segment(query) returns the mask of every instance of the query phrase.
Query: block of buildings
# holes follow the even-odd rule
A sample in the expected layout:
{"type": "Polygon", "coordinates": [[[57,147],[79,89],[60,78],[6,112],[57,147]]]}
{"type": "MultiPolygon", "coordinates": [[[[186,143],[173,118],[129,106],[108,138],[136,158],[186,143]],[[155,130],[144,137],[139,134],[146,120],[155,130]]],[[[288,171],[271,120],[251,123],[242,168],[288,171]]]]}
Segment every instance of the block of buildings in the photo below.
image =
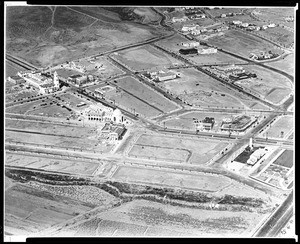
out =
{"type": "Polygon", "coordinates": [[[182,27],[182,31],[184,32],[188,32],[191,31],[196,30],[199,25],[193,24],[189,24],[191,25],[186,25],[182,27]]]}

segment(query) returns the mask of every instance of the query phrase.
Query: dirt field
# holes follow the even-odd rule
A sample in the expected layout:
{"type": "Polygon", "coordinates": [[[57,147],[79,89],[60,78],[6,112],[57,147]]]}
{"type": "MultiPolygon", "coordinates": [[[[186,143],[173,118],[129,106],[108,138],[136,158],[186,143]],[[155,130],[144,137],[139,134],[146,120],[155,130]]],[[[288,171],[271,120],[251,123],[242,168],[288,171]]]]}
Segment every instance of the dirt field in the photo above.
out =
{"type": "Polygon", "coordinates": [[[277,121],[273,124],[272,124],[270,128],[264,132],[262,133],[264,134],[260,136],[263,137],[265,136],[262,136],[266,133],[268,133],[268,138],[282,138],[281,136],[281,132],[284,132],[283,137],[286,137],[289,133],[294,127],[294,118],[291,116],[283,116],[277,121]]]}
{"type": "Polygon", "coordinates": [[[294,164],[293,156],[294,152],[291,150],[285,150],[274,162],[274,164],[284,166],[290,168],[292,168],[294,164]]]}
{"type": "Polygon", "coordinates": [[[242,212],[217,211],[213,210],[200,210],[175,206],[166,205],[159,203],[151,202],[144,200],[136,200],[100,214],[93,219],[80,225],[61,231],[72,236],[86,235],[93,236],[122,236],[169,237],[192,237],[196,236],[203,237],[209,237],[216,236],[220,237],[233,236],[239,237],[249,235],[249,233],[254,227],[264,216],[256,213],[242,212]]]}
{"type": "Polygon", "coordinates": [[[90,16],[77,12],[65,7],[56,7],[55,11],[51,11],[49,7],[31,6],[29,7],[11,7],[9,11],[7,49],[10,53],[23,58],[34,65],[43,67],[56,64],[75,59],[93,55],[122,46],[138,42],[152,38],[163,33],[151,27],[132,22],[125,22],[115,21],[116,14],[106,10],[99,12],[96,10],[91,12],[98,12],[98,17],[90,16]],[[52,20],[53,15],[53,24],[52,20]]]}
{"type": "Polygon", "coordinates": [[[69,198],[56,195],[26,186],[18,184],[8,189],[5,193],[5,231],[12,234],[17,235],[23,234],[30,235],[36,232],[47,228],[54,224],[60,223],[77,215],[92,209],[94,205],[69,198]]]}
{"type": "Polygon", "coordinates": [[[146,46],[133,48],[127,50],[112,54],[111,56],[123,64],[124,64],[134,71],[140,71],[159,70],[165,67],[169,67],[175,63],[182,64],[181,62],[176,59],[171,57],[159,50],[149,45],[146,46]]]}
{"type": "MultiPolygon", "coordinates": [[[[194,164],[203,164],[207,162],[219,152],[223,149],[229,144],[215,140],[196,139],[192,139],[181,137],[176,137],[156,135],[150,135],[144,134],[140,136],[135,145],[153,146],[162,148],[166,147],[176,149],[184,149],[190,151],[192,155],[191,155],[189,159],[189,163],[194,164]]],[[[157,158],[162,158],[166,157],[166,152],[163,152],[163,150],[160,150],[161,153],[154,156],[157,158]]],[[[150,155],[145,155],[143,151],[134,149],[136,154],[137,153],[142,157],[148,156],[150,155]]],[[[130,150],[129,155],[132,154],[130,150]]]]}
{"type": "Polygon", "coordinates": [[[273,45],[259,38],[249,34],[247,34],[241,31],[233,30],[229,30],[223,36],[213,37],[208,39],[208,42],[213,45],[223,49],[227,51],[235,53],[248,58],[251,52],[269,51],[271,50],[272,52],[281,54],[283,53],[279,49],[275,49],[273,45]]]}
{"type": "Polygon", "coordinates": [[[292,92],[293,86],[291,82],[288,78],[284,76],[266,69],[261,67],[251,65],[247,65],[244,69],[257,75],[257,78],[253,78],[236,81],[235,84],[249,89],[254,91],[262,96],[267,100],[276,104],[279,103],[287,96],[292,92]]]}
{"type": "Polygon", "coordinates": [[[127,77],[119,79],[118,78],[116,85],[136,96],[157,108],[165,112],[169,112],[175,110],[179,108],[174,102],[172,102],[164,97],[160,94],[149,88],[148,87],[132,77],[127,77]]]}
{"type": "Polygon", "coordinates": [[[172,172],[164,170],[159,169],[155,170],[153,169],[137,168],[126,166],[120,166],[111,178],[122,181],[139,182],[177,187],[202,191],[209,192],[215,192],[220,190],[227,186],[231,183],[230,179],[219,175],[215,175],[202,173],[197,174],[181,173],[172,172]]]}
{"type": "Polygon", "coordinates": [[[46,135],[24,133],[22,132],[6,131],[6,139],[7,141],[37,144],[37,145],[44,146],[44,145],[51,146],[65,150],[67,149],[71,150],[75,149],[76,150],[84,150],[95,151],[99,153],[102,152],[108,152],[112,148],[112,144],[101,144],[95,136],[90,136],[90,138],[82,138],[66,136],[46,135]]]}
{"type": "Polygon", "coordinates": [[[280,7],[282,8],[256,8],[255,11],[260,13],[256,15],[258,18],[263,20],[267,22],[278,24],[282,24],[290,27],[293,28],[294,24],[293,22],[289,23],[285,22],[284,17],[294,16],[294,8],[289,8],[291,7],[286,8],[280,7]]]}
{"type": "Polygon", "coordinates": [[[268,63],[265,64],[268,66],[273,67],[280,70],[287,72],[289,74],[294,75],[295,67],[295,56],[292,52],[292,54],[290,54],[286,57],[285,58],[274,62],[268,63]]]}
{"type": "Polygon", "coordinates": [[[30,131],[46,133],[59,135],[66,136],[71,136],[81,138],[86,138],[94,134],[96,130],[95,128],[78,126],[63,125],[52,123],[52,124],[48,122],[42,122],[28,121],[5,118],[5,128],[10,129],[19,129],[30,130],[30,131]]]}
{"type": "Polygon", "coordinates": [[[101,164],[97,163],[89,162],[77,161],[58,159],[53,158],[49,157],[44,157],[37,155],[31,155],[33,156],[25,155],[21,155],[7,152],[6,157],[5,164],[11,166],[23,167],[28,168],[38,169],[57,172],[76,174],[91,176],[98,169],[101,164]]]}
{"type": "Polygon", "coordinates": [[[232,107],[236,108],[240,108],[244,106],[253,106],[253,101],[243,97],[241,100],[241,95],[234,91],[230,90],[224,85],[205,74],[196,70],[191,68],[181,69],[175,70],[183,75],[179,78],[172,80],[166,81],[161,83],[166,89],[190,103],[196,105],[202,106],[221,107],[225,107],[229,108],[232,107]]]}
{"type": "Polygon", "coordinates": [[[133,157],[142,158],[146,158],[158,160],[162,160],[174,162],[186,162],[188,159],[190,154],[189,151],[182,149],[171,148],[165,147],[161,147],[142,145],[134,145],[132,149],[130,151],[128,155],[128,156],[133,157]]]}
{"type": "Polygon", "coordinates": [[[294,42],[294,33],[282,27],[276,27],[272,28],[269,28],[263,31],[260,31],[259,34],[260,35],[266,38],[281,44],[282,45],[286,47],[290,47],[294,42]]]}

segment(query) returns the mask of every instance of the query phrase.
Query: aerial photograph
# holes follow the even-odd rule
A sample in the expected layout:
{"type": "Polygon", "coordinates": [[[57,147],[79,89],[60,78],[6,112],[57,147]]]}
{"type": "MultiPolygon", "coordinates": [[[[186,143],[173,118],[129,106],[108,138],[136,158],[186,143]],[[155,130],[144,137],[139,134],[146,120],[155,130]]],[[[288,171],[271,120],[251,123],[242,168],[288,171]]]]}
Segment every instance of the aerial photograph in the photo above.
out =
{"type": "Polygon", "coordinates": [[[257,238],[296,239],[294,190],[295,124],[295,21],[298,5],[277,7],[239,6],[162,6],[72,5],[31,5],[24,2],[4,2],[4,118],[3,227],[4,241],[10,242],[35,238],[67,237],[218,238],[257,238]]]}

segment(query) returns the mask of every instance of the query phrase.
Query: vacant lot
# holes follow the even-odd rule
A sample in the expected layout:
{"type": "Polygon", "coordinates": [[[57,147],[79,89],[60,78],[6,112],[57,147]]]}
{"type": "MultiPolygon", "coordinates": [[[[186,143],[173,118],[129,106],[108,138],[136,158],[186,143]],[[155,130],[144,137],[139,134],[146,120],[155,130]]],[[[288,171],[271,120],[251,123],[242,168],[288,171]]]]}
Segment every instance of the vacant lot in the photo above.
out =
{"type": "Polygon", "coordinates": [[[251,106],[255,103],[248,98],[244,97],[239,93],[229,89],[224,85],[207,75],[203,73],[192,68],[185,69],[181,69],[177,70],[182,76],[173,80],[166,81],[161,83],[167,90],[191,104],[202,106],[220,107],[235,108],[240,108],[244,106],[251,106]]]}
{"type": "Polygon", "coordinates": [[[267,133],[268,137],[271,138],[285,138],[290,132],[294,127],[294,118],[291,116],[282,116],[265,131],[262,136],[266,133],[267,133]]]}
{"type": "Polygon", "coordinates": [[[294,18],[294,8],[286,7],[287,8],[280,7],[282,8],[256,8],[255,11],[259,13],[255,15],[260,19],[270,23],[281,24],[288,26],[292,28],[294,27],[294,23],[293,22],[287,23],[289,22],[285,22],[285,17],[293,16],[294,18]]]}
{"type": "Polygon", "coordinates": [[[208,40],[209,43],[213,45],[223,49],[230,52],[238,54],[244,57],[249,57],[250,53],[254,52],[256,53],[262,51],[269,51],[271,50],[272,52],[282,54],[283,52],[278,49],[275,49],[273,45],[259,38],[241,31],[235,30],[229,30],[222,36],[213,37],[209,39],[208,40]]]}
{"type": "Polygon", "coordinates": [[[235,84],[249,89],[254,91],[262,96],[267,100],[275,104],[279,103],[287,96],[292,92],[293,86],[290,80],[286,77],[280,74],[273,72],[262,67],[251,65],[247,65],[244,69],[257,75],[257,78],[253,78],[236,81],[235,84]]]}
{"type": "Polygon", "coordinates": [[[144,145],[134,145],[132,149],[130,151],[128,155],[131,157],[143,158],[159,160],[162,160],[174,162],[185,162],[188,160],[189,156],[191,153],[188,151],[183,149],[179,149],[166,147],[150,146],[144,145]]]}
{"type": "Polygon", "coordinates": [[[61,234],[65,233],[72,236],[116,236],[123,235],[121,236],[170,237],[191,237],[195,236],[204,237],[224,237],[228,236],[245,237],[249,236],[249,233],[264,216],[256,213],[242,212],[236,212],[209,210],[200,210],[176,206],[172,206],[154,202],[150,202],[145,200],[135,200],[131,202],[102,213],[82,224],[66,229],[60,231],[61,234]]]}
{"type": "Polygon", "coordinates": [[[15,55],[23,58],[27,61],[37,66],[43,67],[62,63],[67,61],[85,57],[101,53],[122,46],[143,41],[162,34],[162,33],[152,27],[132,22],[114,21],[118,15],[106,10],[98,11],[98,7],[92,7],[88,10],[102,16],[89,16],[66,7],[60,7],[52,8],[37,6],[28,6],[24,7],[9,7],[7,22],[7,51],[15,55]]]}
{"type": "Polygon", "coordinates": [[[8,93],[6,93],[5,98],[5,102],[9,103],[19,99],[23,99],[30,98],[30,97],[38,95],[40,93],[36,90],[31,89],[33,88],[28,89],[24,88],[19,90],[18,88],[20,88],[17,86],[13,86],[11,90],[12,92],[8,93]],[[17,88],[18,91],[14,92],[12,90],[15,88],[17,88]]]}
{"type": "Polygon", "coordinates": [[[278,27],[270,28],[269,28],[263,31],[260,31],[258,34],[268,39],[281,44],[282,45],[286,47],[290,47],[294,42],[294,33],[282,27],[276,26],[278,27]]]}
{"type": "Polygon", "coordinates": [[[157,92],[151,89],[139,81],[135,79],[132,77],[127,77],[119,79],[118,78],[116,85],[123,89],[129,93],[145,101],[155,107],[164,112],[169,112],[175,110],[179,108],[174,102],[172,102],[157,92]]]}
{"type": "Polygon", "coordinates": [[[95,128],[78,126],[65,125],[53,123],[32,121],[21,120],[6,118],[5,121],[5,128],[8,129],[22,129],[36,132],[40,132],[48,134],[53,134],[65,136],[80,137],[86,138],[94,134],[96,130],[95,128]]]}
{"type": "Polygon", "coordinates": [[[90,136],[90,138],[81,138],[69,136],[44,135],[38,134],[20,132],[8,131],[6,133],[6,140],[9,142],[15,142],[30,143],[35,144],[41,146],[47,145],[48,146],[52,146],[56,148],[67,150],[84,150],[95,151],[99,153],[102,152],[107,152],[111,149],[112,145],[110,144],[105,145],[100,143],[96,136],[90,136]]]}
{"type": "Polygon", "coordinates": [[[5,164],[11,166],[21,167],[51,171],[58,172],[84,175],[91,176],[98,168],[102,164],[90,162],[76,161],[69,160],[57,159],[49,157],[41,157],[38,155],[31,155],[33,156],[25,155],[20,155],[12,153],[6,153],[6,159],[5,164]]]}
{"type": "Polygon", "coordinates": [[[230,179],[219,175],[215,175],[202,173],[197,174],[181,173],[172,172],[164,170],[159,169],[155,170],[153,169],[137,168],[124,166],[120,166],[117,170],[112,177],[117,180],[124,181],[139,182],[144,183],[170,186],[209,192],[215,192],[220,190],[227,186],[231,183],[230,179]]]}
{"type": "Polygon", "coordinates": [[[9,113],[24,114],[29,111],[32,110],[36,109],[34,108],[39,108],[42,103],[43,103],[41,99],[37,99],[36,101],[28,102],[24,102],[15,106],[14,106],[7,108],[6,107],[6,112],[9,113]]]}
{"type": "MultiPolygon", "coordinates": [[[[189,159],[189,163],[194,164],[203,164],[207,162],[218,153],[228,145],[228,143],[222,142],[215,140],[196,139],[192,139],[181,137],[176,137],[157,135],[150,135],[144,134],[137,140],[135,145],[144,146],[149,146],[156,147],[164,149],[165,147],[172,148],[178,150],[180,149],[188,151],[192,154],[189,159]]],[[[167,152],[163,152],[161,149],[159,154],[153,155],[153,157],[160,158],[165,158],[167,152]]],[[[144,155],[142,150],[138,150],[140,151],[135,153],[138,153],[141,157],[150,156],[144,155]]],[[[177,156],[182,156],[182,152],[177,156]]],[[[129,155],[132,154],[130,150],[129,155]]],[[[148,148],[147,151],[151,151],[148,148]]],[[[135,151],[138,149],[134,149],[135,151]]]]}
{"type": "Polygon", "coordinates": [[[163,113],[164,112],[158,109],[158,108],[147,103],[143,100],[142,101],[142,97],[133,96],[130,94],[124,91],[117,89],[105,93],[105,97],[109,99],[115,103],[117,105],[129,111],[149,118],[157,116],[163,113]]]}
{"type": "Polygon", "coordinates": [[[291,150],[285,150],[274,162],[274,164],[284,166],[290,168],[292,168],[294,164],[293,156],[294,152],[291,150]]]}
{"type": "Polygon", "coordinates": [[[30,235],[47,228],[55,224],[60,223],[92,209],[96,206],[94,205],[66,197],[55,195],[42,190],[35,189],[24,185],[17,184],[9,189],[5,192],[5,226],[6,232],[16,235],[30,235]]]}
{"type": "Polygon", "coordinates": [[[111,56],[123,64],[124,64],[134,71],[151,70],[159,70],[165,67],[173,66],[173,63],[177,63],[182,64],[181,62],[176,59],[149,45],[146,46],[139,47],[128,49],[114,54],[111,56]]]}
{"type": "Polygon", "coordinates": [[[292,52],[292,54],[290,54],[283,59],[280,59],[280,60],[268,63],[265,64],[268,66],[273,67],[277,69],[281,70],[288,73],[289,74],[294,75],[295,67],[295,56],[292,52]]]}

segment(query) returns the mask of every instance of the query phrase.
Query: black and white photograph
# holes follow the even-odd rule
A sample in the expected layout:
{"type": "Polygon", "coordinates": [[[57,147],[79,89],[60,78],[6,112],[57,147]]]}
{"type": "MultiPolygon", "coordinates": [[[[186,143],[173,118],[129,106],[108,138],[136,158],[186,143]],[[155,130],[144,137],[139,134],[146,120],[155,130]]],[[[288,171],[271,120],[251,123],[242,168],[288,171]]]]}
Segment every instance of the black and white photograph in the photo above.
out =
{"type": "Polygon", "coordinates": [[[84,1],[79,5],[42,5],[23,2],[4,2],[4,112],[3,233],[5,242],[25,241],[29,238],[78,237],[101,238],[133,237],[142,238],[268,238],[297,240],[295,221],[295,65],[296,14],[299,6],[242,6],[84,5],[84,1]]]}

